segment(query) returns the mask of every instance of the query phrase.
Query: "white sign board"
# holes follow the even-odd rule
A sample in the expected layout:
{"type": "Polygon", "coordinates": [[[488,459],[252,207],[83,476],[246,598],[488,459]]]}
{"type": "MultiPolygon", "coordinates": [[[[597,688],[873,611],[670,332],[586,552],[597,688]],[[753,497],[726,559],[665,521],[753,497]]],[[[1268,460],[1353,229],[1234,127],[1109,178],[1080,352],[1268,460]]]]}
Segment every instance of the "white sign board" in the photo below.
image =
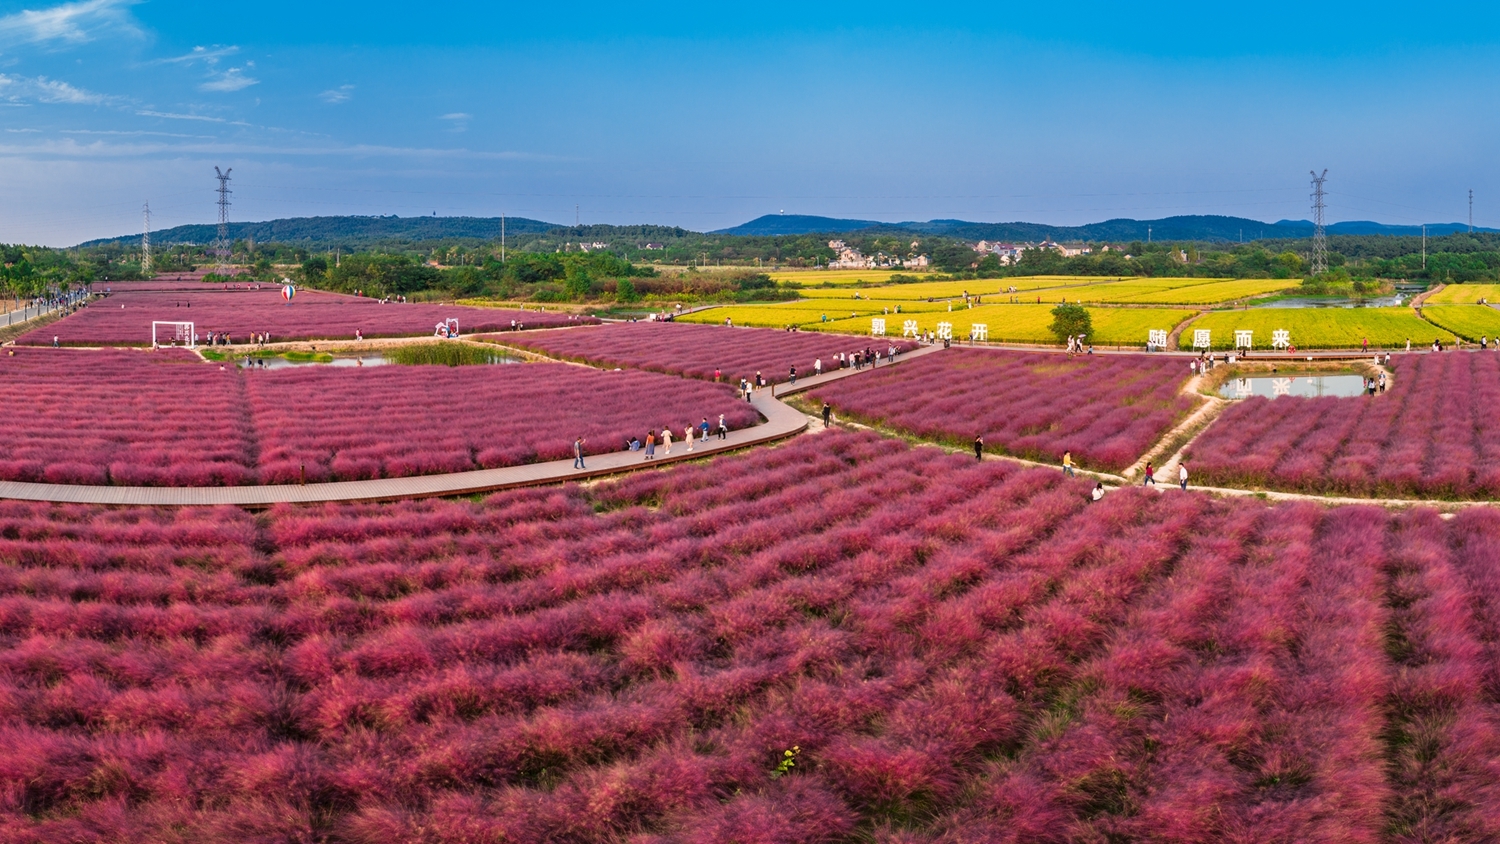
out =
{"type": "Polygon", "coordinates": [[[882,336],[886,335],[886,320],[882,318],[872,318],[872,325],[871,332],[872,336],[882,336]]]}
{"type": "Polygon", "coordinates": [[[1166,330],[1149,330],[1148,335],[1148,343],[1151,347],[1159,349],[1166,348],[1168,333],[1166,330]]]}
{"type": "Polygon", "coordinates": [[[1273,331],[1272,347],[1280,349],[1285,349],[1290,346],[1289,331],[1284,329],[1278,329],[1273,331]]]}
{"type": "Polygon", "coordinates": [[[1252,348],[1252,339],[1253,331],[1247,330],[1235,330],[1235,349],[1248,349],[1252,348]]]}
{"type": "Polygon", "coordinates": [[[904,320],[902,326],[902,337],[917,337],[919,333],[919,328],[917,320],[904,320]]]}
{"type": "Polygon", "coordinates": [[[196,347],[196,337],[194,323],[190,322],[152,321],[152,342],[154,347],[163,342],[181,343],[187,347],[196,347]],[[159,331],[158,326],[165,326],[169,330],[159,331]]]}
{"type": "Polygon", "coordinates": [[[1210,330],[1199,329],[1195,329],[1193,336],[1193,349],[1206,349],[1210,348],[1210,330]]]}
{"type": "Polygon", "coordinates": [[[987,324],[975,323],[971,325],[971,338],[975,341],[982,341],[987,342],[988,339],[987,324]]]}
{"type": "Polygon", "coordinates": [[[951,322],[939,322],[937,325],[937,338],[940,340],[951,340],[953,335],[953,326],[951,322]]]}

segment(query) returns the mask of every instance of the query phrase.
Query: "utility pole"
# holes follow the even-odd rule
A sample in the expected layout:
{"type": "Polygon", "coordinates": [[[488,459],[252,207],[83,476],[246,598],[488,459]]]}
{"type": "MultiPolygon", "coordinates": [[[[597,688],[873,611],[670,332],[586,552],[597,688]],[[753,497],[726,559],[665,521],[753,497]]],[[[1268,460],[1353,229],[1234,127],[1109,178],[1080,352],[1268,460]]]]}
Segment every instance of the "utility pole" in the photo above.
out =
{"type": "Polygon", "coordinates": [[[231,243],[228,237],[227,219],[231,192],[228,186],[232,169],[221,171],[216,165],[215,169],[220,185],[217,191],[219,195],[218,204],[218,225],[215,252],[217,261],[216,272],[221,275],[228,275],[231,252],[231,243]]]}
{"type": "Polygon", "coordinates": [[[1469,233],[1473,233],[1473,190],[1469,189],[1468,193],[1469,213],[1468,229],[1469,233]]]}
{"type": "Polygon", "coordinates": [[[506,248],[506,238],[505,215],[502,213],[501,223],[502,221],[502,248],[501,261],[504,265],[506,258],[505,259],[506,248]]]}
{"type": "Polygon", "coordinates": [[[1427,239],[1426,234],[1427,225],[1423,224],[1422,229],[1422,249],[1421,253],[1422,257],[1422,268],[1425,272],[1426,264],[1426,243],[1427,239]]]}
{"type": "Polygon", "coordinates": [[[152,258],[150,244],[150,211],[148,200],[143,207],[143,222],[142,253],[141,262],[143,275],[149,278],[152,274],[152,258]]]}
{"type": "Polygon", "coordinates": [[[1325,224],[1325,215],[1324,186],[1327,171],[1326,167],[1320,176],[1316,171],[1311,171],[1314,192],[1312,196],[1315,228],[1313,242],[1312,271],[1315,276],[1327,272],[1327,250],[1325,224]]]}
{"type": "Polygon", "coordinates": [[[579,205],[575,204],[575,228],[580,227],[579,205]]]}
{"type": "Polygon", "coordinates": [[[1148,225],[1148,244],[1150,244],[1152,239],[1152,228],[1148,225]]]}

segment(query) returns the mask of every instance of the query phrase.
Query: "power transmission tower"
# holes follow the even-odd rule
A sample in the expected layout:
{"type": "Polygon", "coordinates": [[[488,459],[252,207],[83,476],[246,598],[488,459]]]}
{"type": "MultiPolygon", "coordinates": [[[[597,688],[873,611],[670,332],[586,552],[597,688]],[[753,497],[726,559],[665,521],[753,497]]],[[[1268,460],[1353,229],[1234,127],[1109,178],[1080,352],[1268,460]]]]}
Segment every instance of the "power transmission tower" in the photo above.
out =
{"type": "Polygon", "coordinates": [[[1325,223],[1324,183],[1326,180],[1327,168],[1320,175],[1315,171],[1311,171],[1314,192],[1312,196],[1315,228],[1313,241],[1312,272],[1315,276],[1327,272],[1327,249],[1325,223]]]}
{"type": "Polygon", "coordinates": [[[142,254],[141,260],[142,274],[147,277],[152,276],[152,259],[150,239],[150,216],[149,201],[143,205],[143,221],[142,254]]]}
{"type": "Polygon", "coordinates": [[[1468,232],[1473,233],[1473,190],[1469,188],[1468,195],[1469,211],[1468,232]]]}
{"type": "Polygon", "coordinates": [[[216,272],[221,275],[228,275],[231,252],[231,243],[228,236],[228,213],[231,191],[228,186],[232,168],[222,171],[216,165],[215,170],[219,181],[218,218],[217,238],[214,245],[216,260],[216,272]]]}

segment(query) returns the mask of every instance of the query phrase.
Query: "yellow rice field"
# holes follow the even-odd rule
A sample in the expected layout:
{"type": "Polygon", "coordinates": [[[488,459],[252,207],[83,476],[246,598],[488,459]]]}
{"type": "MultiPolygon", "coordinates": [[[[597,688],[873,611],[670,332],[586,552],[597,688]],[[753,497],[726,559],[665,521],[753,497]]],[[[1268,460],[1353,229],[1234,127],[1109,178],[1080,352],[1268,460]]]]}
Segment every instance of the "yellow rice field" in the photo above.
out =
{"type": "MultiPolygon", "coordinates": [[[[1056,339],[1049,329],[1053,319],[1051,312],[1053,305],[1017,304],[998,304],[967,308],[959,307],[952,311],[922,312],[898,316],[862,316],[807,326],[808,330],[824,330],[856,334],[870,334],[873,319],[885,318],[887,335],[900,336],[907,319],[915,321],[919,331],[936,331],[940,322],[951,322],[956,339],[971,335],[974,323],[987,324],[989,341],[996,342],[1055,344],[1056,339]]],[[[1192,312],[1177,309],[1119,308],[1088,308],[1095,332],[1089,341],[1100,346],[1145,346],[1150,330],[1170,331],[1179,323],[1193,316],[1192,312]]]]}
{"type": "Polygon", "coordinates": [[[1500,304],[1500,284],[1463,283],[1448,285],[1423,301],[1425,305],[1475,304],[1484,299],[1491,303],[1500,304]]]}

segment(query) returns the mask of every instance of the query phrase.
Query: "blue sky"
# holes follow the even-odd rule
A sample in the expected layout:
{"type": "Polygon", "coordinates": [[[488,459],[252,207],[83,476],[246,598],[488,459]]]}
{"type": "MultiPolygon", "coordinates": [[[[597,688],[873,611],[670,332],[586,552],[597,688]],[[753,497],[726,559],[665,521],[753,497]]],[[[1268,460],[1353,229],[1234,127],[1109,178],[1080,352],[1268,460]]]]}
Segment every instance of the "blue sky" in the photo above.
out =
{"type": "Polygon", "coordinates": [[[1254,4],[761,4],[727,12],[704,4],[314,3],[91,0],[0,2],[0,241],[60,245],[139,230],[141,203],[151,201],[154,228],[214,220],[213,166],[234,167],[234,220],[327,214],[498,214],[583,222],[650,222],[713,230],[776,211],[889,220],[948,218],[1076,223],[1218,212],[1268,220],[1308,217],[1308,170],[1329,168],[1330,218],[1409,223],[1463,220],[1474,188],[1476,225],[1500,226],[1500,180],[1495,171],[1500,110],[1500,9],[1494,4],[1254,4]]]}

